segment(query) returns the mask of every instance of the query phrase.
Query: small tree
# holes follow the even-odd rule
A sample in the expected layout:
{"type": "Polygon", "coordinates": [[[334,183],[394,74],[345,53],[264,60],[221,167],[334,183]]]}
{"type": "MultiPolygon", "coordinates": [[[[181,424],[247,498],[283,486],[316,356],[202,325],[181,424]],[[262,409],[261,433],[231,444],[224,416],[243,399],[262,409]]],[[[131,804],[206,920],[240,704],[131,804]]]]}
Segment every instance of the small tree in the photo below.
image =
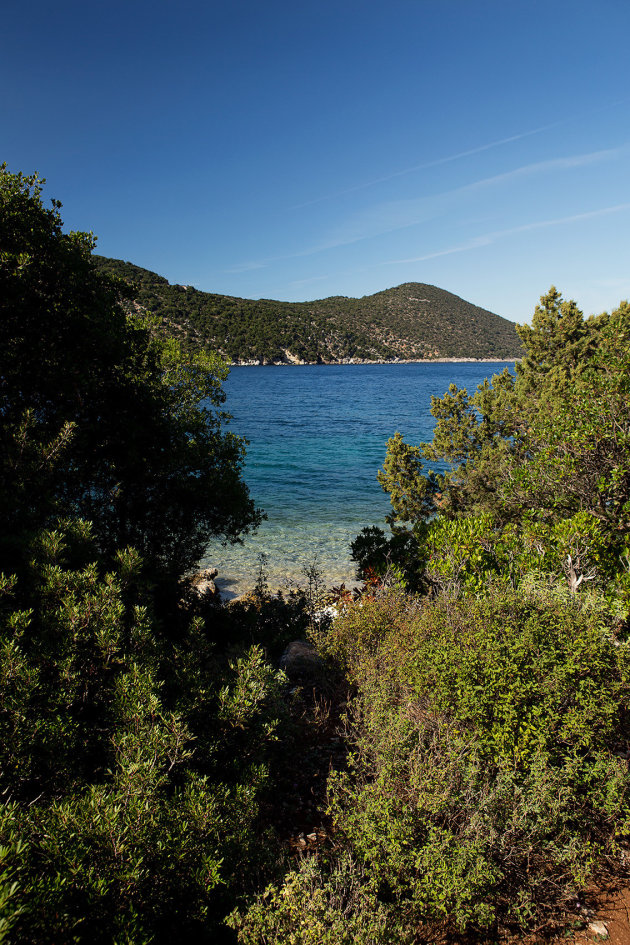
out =
{"type": "MultiPolygon", "coordinates": [[[[630,368],[630,307],[625,302],[614,312],[585,320],[574,302],[565,300],[553,286],[535,310],[532,325],[518,328],[525,347],[524,360],[516,365],[515,375],[507,370],[482,383],[473,394],[452,384],[443,397],[432,399],[432,413],[437,420],[432,441],[415,446],[407,445],[398,432],[389,442],[384,468],[377,477],[391,498],[393,528],[408,527],[421,539],[425,524],[437,514],[450,520],[485,514],[497,535],[508,523],[522,533],[538,522],[549,534],[563,523],[571,531],[576,516],[580,516],[581,557],[566,550],[556,563],[574,589],[584,583],[587,573],[593,578],[614,575],[630,528],[630,410],[628,404],[630,368]],[[584,570],[584,562],[596,554],[599,567],[584,570]],[[424,469],[427,463],[443,470],[437,474],[424,469]]],[[[557,557],[561,546],[549,536],[548,549],[557,557]]]]}

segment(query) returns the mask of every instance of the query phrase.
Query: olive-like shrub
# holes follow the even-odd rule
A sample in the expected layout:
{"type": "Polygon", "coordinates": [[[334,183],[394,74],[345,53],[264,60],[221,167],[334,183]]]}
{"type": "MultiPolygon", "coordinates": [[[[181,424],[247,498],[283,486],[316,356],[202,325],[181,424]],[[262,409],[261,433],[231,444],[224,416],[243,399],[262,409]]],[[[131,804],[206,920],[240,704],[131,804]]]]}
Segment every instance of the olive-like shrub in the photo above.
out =
{"type": "MultiPolygon", "coordinates": [[[[426,603],[395,592],[349,607],[329,634],[329,650],[343,663],[354,692],[348,719],[351,753],[349,767],[329,778],[329,804],[334,826],[335,848],[320,859],[316,876],[313,865],[288,875],[284,888],[269,890],[264,922],[259,909],[237,919],[246,943],[280,941],[269,932],[275,921],[280,932],[293,903],[301,899],[308,883],[322,928],[335,929],[346,915],[344,943],[410,941],[421,924],[444,920],[460,930],[510,924],[525,927],[559,914],[599,868],[617,861],[630,828],[630,780],[627,763],[629,658],[627,644],[618,642],[607,629],[604,609],[556,588],[549,592],[534,585],[517,593],[501,587],[483,599],[442,597],[426,603]],[[347,856],[357,865],[343,893],[338,887],[347,856]],[[371,932],[362,939],[370,915],[371,932]]],[[[298,927],[287,941],[299,943],[311,941],[298,927]]]]}

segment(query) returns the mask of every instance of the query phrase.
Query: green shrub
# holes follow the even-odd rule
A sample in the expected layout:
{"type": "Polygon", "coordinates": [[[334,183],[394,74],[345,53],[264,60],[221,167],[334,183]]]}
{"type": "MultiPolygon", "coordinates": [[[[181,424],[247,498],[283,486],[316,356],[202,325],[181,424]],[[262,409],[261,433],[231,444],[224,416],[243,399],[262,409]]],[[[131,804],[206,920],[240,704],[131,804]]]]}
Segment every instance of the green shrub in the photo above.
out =
{"type": "Polygon", "coordinates": [[[0,730],[0,935],[21,943],[92,941],[160,942],[184,935],[197,939],[212,936],[238,897],[250,892],[275,865],[278,847],[272,832],[258,823],[261,805],[273,787],[271,775],[287,715],[284,678],[267,664],[259,647],[243,651],[232,660],[217,651],[202,620],[183,621],[176,640],[156,637],[148,611],[138,605],[134,589],[142,564],[131,551],[119,555],[119,573],[102,574],[94,562],[76,570],[66,563],[84,554],[90,531],[80,527],[84,547],[79,555],[72,532],[45,533],[37,543],[22,599],[29,598],[33,607],[15,611],[10,603],[18,587],[13,579],[4,580],[4,609],[0,632],[0,679],[3,689],[0,730]]]}
{"type": "Polygon", "coordinates": [[[624,753],[628,738],[627,705],[630,664],[626,645],[616,645],[598,608],[580,608],[572,595],[547,597],[535,588],[528,594],[495,588],[494,596],[476,600],[444,598],[423,605],[397,594],[351,607],[329,635],[329,647],[344,663],[356,689],[350,731],[354,746],[348,771],[334,775],[329,783],[331,811],[337,832],[358,862],[365,864],[383,899],[405,905],[408,923],[444,916],[463,928],[507,920],[525,923],[571,896],[630,832],[630,783],[624,753]]]}
{"type": "Polygon", "coordinates": [[[401,945],[412,940],[407,936],[400,938],[399,924],[392,920],[391,908],[379,900],[368,869],[360,862],[345,853],[324,873],[315,859],[303,859],[298,866],[287,874],[282,885],[269,887],[247,911],[234,911],[228,922],[238,933],[238,941],[244,945],[365,945],[401,945]]]}

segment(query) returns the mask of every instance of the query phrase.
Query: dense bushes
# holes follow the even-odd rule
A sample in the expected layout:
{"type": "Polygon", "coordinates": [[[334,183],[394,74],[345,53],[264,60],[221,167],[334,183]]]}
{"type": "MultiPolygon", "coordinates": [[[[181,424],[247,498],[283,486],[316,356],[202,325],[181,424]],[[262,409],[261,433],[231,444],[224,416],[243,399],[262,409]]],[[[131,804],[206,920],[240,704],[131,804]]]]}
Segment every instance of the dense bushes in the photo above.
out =
{"type": "Polygon", "coordinates": [[[485,599],[440,600],[423,605],[395,591],[350,607],[330,633],[329,648],[345,666],[356,693],[350,706],[348,735],[352,748],[349,770],[330,776],[329,803],[335,826],[336,849],[320,860],[317,874],[312,863],[293,873],[246,916],[239,917],[244,942],[310,941],[314,922],[323,941],[358,942],[412,941],[419,926],[441,918],[461,928],[511,923],[524,927],[571,901],[597,865],[615,857],[630,828],[630,778],[625,754],[629,737],[627,710],[630,665],[626,646],[618,646],[606,629],[601,608],[578,607],[574,599],[534,587],[515,593],[500,589],[485,599]],[[296,919],[303,905],[306,917],[305,929],[296,919]],[[289,937],[290,914],[297,922],[289,937]]]}
{"type": "Polygon", "coordinates": [[[4,802],[0,818],[0,837],[8,896],[2,910],[13,941],[172,941],[174,936],[211,937],[224,912],[273,863],[279,851],[271,833],[260,843],[259,807],[271,788],[271,771],[278,766],[278,742],[290,744],[283,677],[268,666],[260,649],[251,648],[231,659],[217,651],[205,626],[191,616],[181,628],[176,642],[160,639],[145,607],[136,605],[133,584],[138,578],[139,560],[131,553],[122,554],[117,573],[102,574],[94,562],[78,570],[67,567],[68,536],[43,535],[33,565],[31,596],[38,606],[30,611],[12,610],[10,582],[5,582],[4,616],[0,638],[0,678],[4,699],[0,716],[0,765],[4,802]]]}

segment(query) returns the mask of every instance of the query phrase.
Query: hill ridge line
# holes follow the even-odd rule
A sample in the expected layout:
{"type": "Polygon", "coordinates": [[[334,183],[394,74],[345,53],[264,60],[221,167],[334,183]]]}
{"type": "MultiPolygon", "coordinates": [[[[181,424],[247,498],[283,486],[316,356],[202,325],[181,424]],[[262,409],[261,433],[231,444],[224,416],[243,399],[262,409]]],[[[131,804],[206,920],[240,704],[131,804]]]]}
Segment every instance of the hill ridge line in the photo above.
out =
{"type": "Polygon", "coordinates": [[[202,291],[190,285],[170,284],[164,277],[126,261],[92,256],[99,269],[134,285],[137,295],[134,307],[160,317],[165,330],[187,345],[215,350],[231,363],[239,365],[298,364],[399,363],[431,361],[503,361],[519,359],[522,347],[513,323],[444,289],[424,283],[409,282],[359,298],[336,296],[305,302],[291,302],[269,299],[254,300],[202,291]]]}

